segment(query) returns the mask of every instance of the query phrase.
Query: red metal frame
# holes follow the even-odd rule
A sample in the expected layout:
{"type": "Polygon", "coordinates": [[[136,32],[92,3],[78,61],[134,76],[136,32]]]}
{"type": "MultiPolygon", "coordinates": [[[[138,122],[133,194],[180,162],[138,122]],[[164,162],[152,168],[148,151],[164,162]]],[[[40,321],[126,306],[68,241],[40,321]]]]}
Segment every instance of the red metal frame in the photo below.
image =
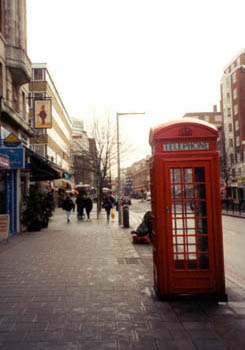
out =
{"type": "Polygon", "coordinates": [[[151,131],[150,138],[150,143],[153,147],[153,153],[150,170],[153,225],[153,242],[154,280],[155,288],[159,296],[164,297],[183,294],[206,294],[214,296],[217,300],[226,300],[224,276],[223,244],[222,235],[218,155],[216,148],[217,131],[209,124],[192,119],[169,123],[151,131]]]}

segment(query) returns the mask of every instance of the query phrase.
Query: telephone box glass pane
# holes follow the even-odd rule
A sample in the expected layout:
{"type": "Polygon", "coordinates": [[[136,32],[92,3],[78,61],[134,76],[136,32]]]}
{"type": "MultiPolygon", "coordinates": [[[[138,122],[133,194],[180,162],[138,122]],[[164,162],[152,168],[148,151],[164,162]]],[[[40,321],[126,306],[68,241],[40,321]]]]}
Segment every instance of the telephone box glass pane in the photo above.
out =
{"type": "Polygon", "coordinates": [[[196,199],[205,199],[206,197],[206,191],[205,184],[196,184],[195,187],[195,195],[196,199]]]}
{"type": "Polygon", "coordinates": [[[181,202],[173,202],[172,205],[172,216],[182,216],[182,207],[181,202]]]}
{"type": "Polygon", "coordinates": [[[183,182],[188,182],[192,183],[193,182],[192,177],[192,168],[184,168],[183,171],[183,182]]]}
{"type": "Polygon", "coordinates": [[[171,170],[170,168],[171,178],[171,183],[180,182],[181,182],[180,171],[180,169],[176,168],[172,168],[171,170]]]}
{"type": "Polygon", "coordinates": [[[191,184],[185,184],[184,187],[184,199],[193,199],[194,197],[193,185],[191,184]]]}
{"type": "Polygon", "coordinates": [[[197,239],[198,245],[198,251],[201,252],[208,252],[208,236],[200,236],[199,234],[197,239]]]}
{"type": "Polygon", "coordinates": [[[205,167],[191,167],[189,168],[182,168],[170,169],[171,190],[172,222],[173,248],[174,268],[188,270],[207,269],[209,265],[208,246],[208,230],[207,211],[205,173],[205,167]]]}
{"type": "Polygon", "coordinates": [[[197,226],[197,233],[205,234],[209,233],[206,231],[208,230],[207,219],[198,219],[196,220],[197,226]]]}
{"type": "Polygon", "coordinates": [[[175,199],[180,199],[181,197],[181,186],[179,185],[173,185],[171,186],[171,190],[172,198],[175,199]]]}
{"type": "Polygon", "coordinates": [[[206,202],[202,201],[203,202],[198,201],[200,202],[196,202],[196,216],[199,217],[205,217],[207,214],[206,202]]]}
{"type": "Polygon", "coordinates": [[[194,209],[194,202],[192,201],[188,201],[184,202],[184,214],[185,216],[189,216],[192,215],[193,217],[194,209]]]}
{"type": "Polygon", "coordinates": [[[208,254],[199,254],[199,265],[200,269],[208,269],[209,267],[209,259],[208,254]]]}
{"type": "Polygon", "coordinates": [[[196,167],[195,170],[195,182],[205,182],[205,168],[203,167],[196,167]]]}

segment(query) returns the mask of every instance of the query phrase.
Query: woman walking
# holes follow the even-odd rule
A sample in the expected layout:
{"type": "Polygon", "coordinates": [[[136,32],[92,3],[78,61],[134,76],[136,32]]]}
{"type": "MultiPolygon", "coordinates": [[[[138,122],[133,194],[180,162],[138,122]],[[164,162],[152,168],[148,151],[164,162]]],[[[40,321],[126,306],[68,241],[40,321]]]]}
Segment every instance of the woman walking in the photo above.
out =
{"type": "Polygon", "coordinates": [[[84,202],[86,212],[87,216],[87,221],[90,221],[90,212],[92,211],[93,205],[92,199],[88,196],[86,196],[84,202]]]}
{"type": "Polygon", "coordinates": [[[108,195],[106,195],[106,196],[103,203],[103,208],[105,209],[107,217],[107,222],[109,222],[110,218],[110,213],[113,206],[113,202],[112,198],[108,195]]]}

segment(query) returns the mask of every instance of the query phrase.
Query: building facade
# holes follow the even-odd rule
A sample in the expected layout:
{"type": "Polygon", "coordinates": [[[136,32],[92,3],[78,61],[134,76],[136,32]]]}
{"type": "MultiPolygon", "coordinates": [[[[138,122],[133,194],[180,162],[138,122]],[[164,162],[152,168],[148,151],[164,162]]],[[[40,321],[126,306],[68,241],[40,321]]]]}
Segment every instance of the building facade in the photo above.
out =
{"type": "Polygon", "coordinates": [[[95,187],[95,175],[93,171],[93,167],[92,164],[95,158],[96,151],[96,147],[94,139],[89,138],[87,133],[84,129],[84,125],[83,121],[79,120],[80,119],[73,118],[72,135],[72,151],[73,165],[74,181],[75,185],[82,184],[89,184],[91,188],[95,187]]]}
{"type": "Polygon", "coordinates": [[[182,117],[185,118],[193,118],[205,121],[216,126],[217,130],[218,130],[217,149],[219,151],[220,163],[220,170],[221,184],[223,184],[225,177],[225,145],[224,132],[223,123],[222,112],[218,112],[217,107],[215,104],[213,107],[213,111],[211,112],[203,112],[187,113],[182,117]]]}
{"type": "Polygon", "coordinates": [[[24,194],[28,177],[25,171],[24,172],[26,155],[24,146],[28,146],[30,138],[33,134],[33,130],[29,123],[29,110],[27,101],[28,93],[28,84],[31,79],[31,63],[27,54],[26,11],[26,0],[1,0],[0,3],[0,114],[0,157],[4,154],[8,158],[9,164],[8,169],[2,169],[5,167],[0,165],[0,215],[9,215],[9,230],[11,234],[20,230],[20,222],[21,200],[24,194]]]}
{"type": "Polygon", "coordinates": [[[67,111],[53,81],[50,73],[48,70],[46,63],[36,64],[38,63],[32,63],[32,80],[29,86],[29,95],[30,121],[35,131],[35,136],[31,140],[31,148],[36,152],[55,163],[59,167],[65,171],[63,172],[71,173],[72,161],[71,156],[72,134],[72,120],[67,111]],[[46,101],[50,99],[51,105],[51,123],[45,128],[37,128],[35,124],[35,101],[46,101]]]}
{"type": "Polygon", "coordinates": [[[217,107],[215,104],[213,107],[213,111],[211,112],[203,112],[187,113],[182,117],[187,118],[193,118],[202,120],[210,123],[214,125],[219,128],[220,127],[222,126],[222,113],[220,112],[218,112],[217,107]]]}
{"type": "Polygon", "coordinates": [[[127,168],[125,174],[125,185],[124,189],[127,189],[127,194],[130,194],[134,197],[141,197],[148,191],[150,191],[150,180],[149,165],[149,161],[150,157],[148,155],[147,157],[139,161],[134,163],[131,167],[127,168]],[[129,193],[129,188],[131,192],[132,193],[129,193]]]}
{"type": "Polygon", "coordinates": [[[234,187],[241,188],[241,196],[245,197],[244,193],[245,185],[245,98],[244,100],[245,92],[245,49],[243,49],[235,56],[225,68],[221,81],[221,109],[223,121],[225,143],[226,185],[234,187]]]}

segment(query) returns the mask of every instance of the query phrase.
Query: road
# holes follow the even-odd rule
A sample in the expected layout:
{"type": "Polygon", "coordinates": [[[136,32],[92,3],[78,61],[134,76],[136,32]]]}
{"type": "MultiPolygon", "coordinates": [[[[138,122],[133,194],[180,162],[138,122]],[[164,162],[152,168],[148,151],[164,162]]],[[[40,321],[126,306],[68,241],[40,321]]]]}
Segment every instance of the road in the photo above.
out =
{"type": "MultiPolygon", "coordinates": [[[[245,235],[245,217],[244,219],[228,216],[222,216],[223,228],[224,251],[225,269],[225,273],[227,284],[234,283],[241,288],[241,292],[245,293],[245,267],[244,269],[245,241],[244,237],[245,235]]],[[[150,203],[145,201],[143,202],[140,200],[132,200],[132,204],[130,207],[130,227],[132,227],[132,230],[136,229],[142,219],[145,212],[151,210],[150,203]]]]}

